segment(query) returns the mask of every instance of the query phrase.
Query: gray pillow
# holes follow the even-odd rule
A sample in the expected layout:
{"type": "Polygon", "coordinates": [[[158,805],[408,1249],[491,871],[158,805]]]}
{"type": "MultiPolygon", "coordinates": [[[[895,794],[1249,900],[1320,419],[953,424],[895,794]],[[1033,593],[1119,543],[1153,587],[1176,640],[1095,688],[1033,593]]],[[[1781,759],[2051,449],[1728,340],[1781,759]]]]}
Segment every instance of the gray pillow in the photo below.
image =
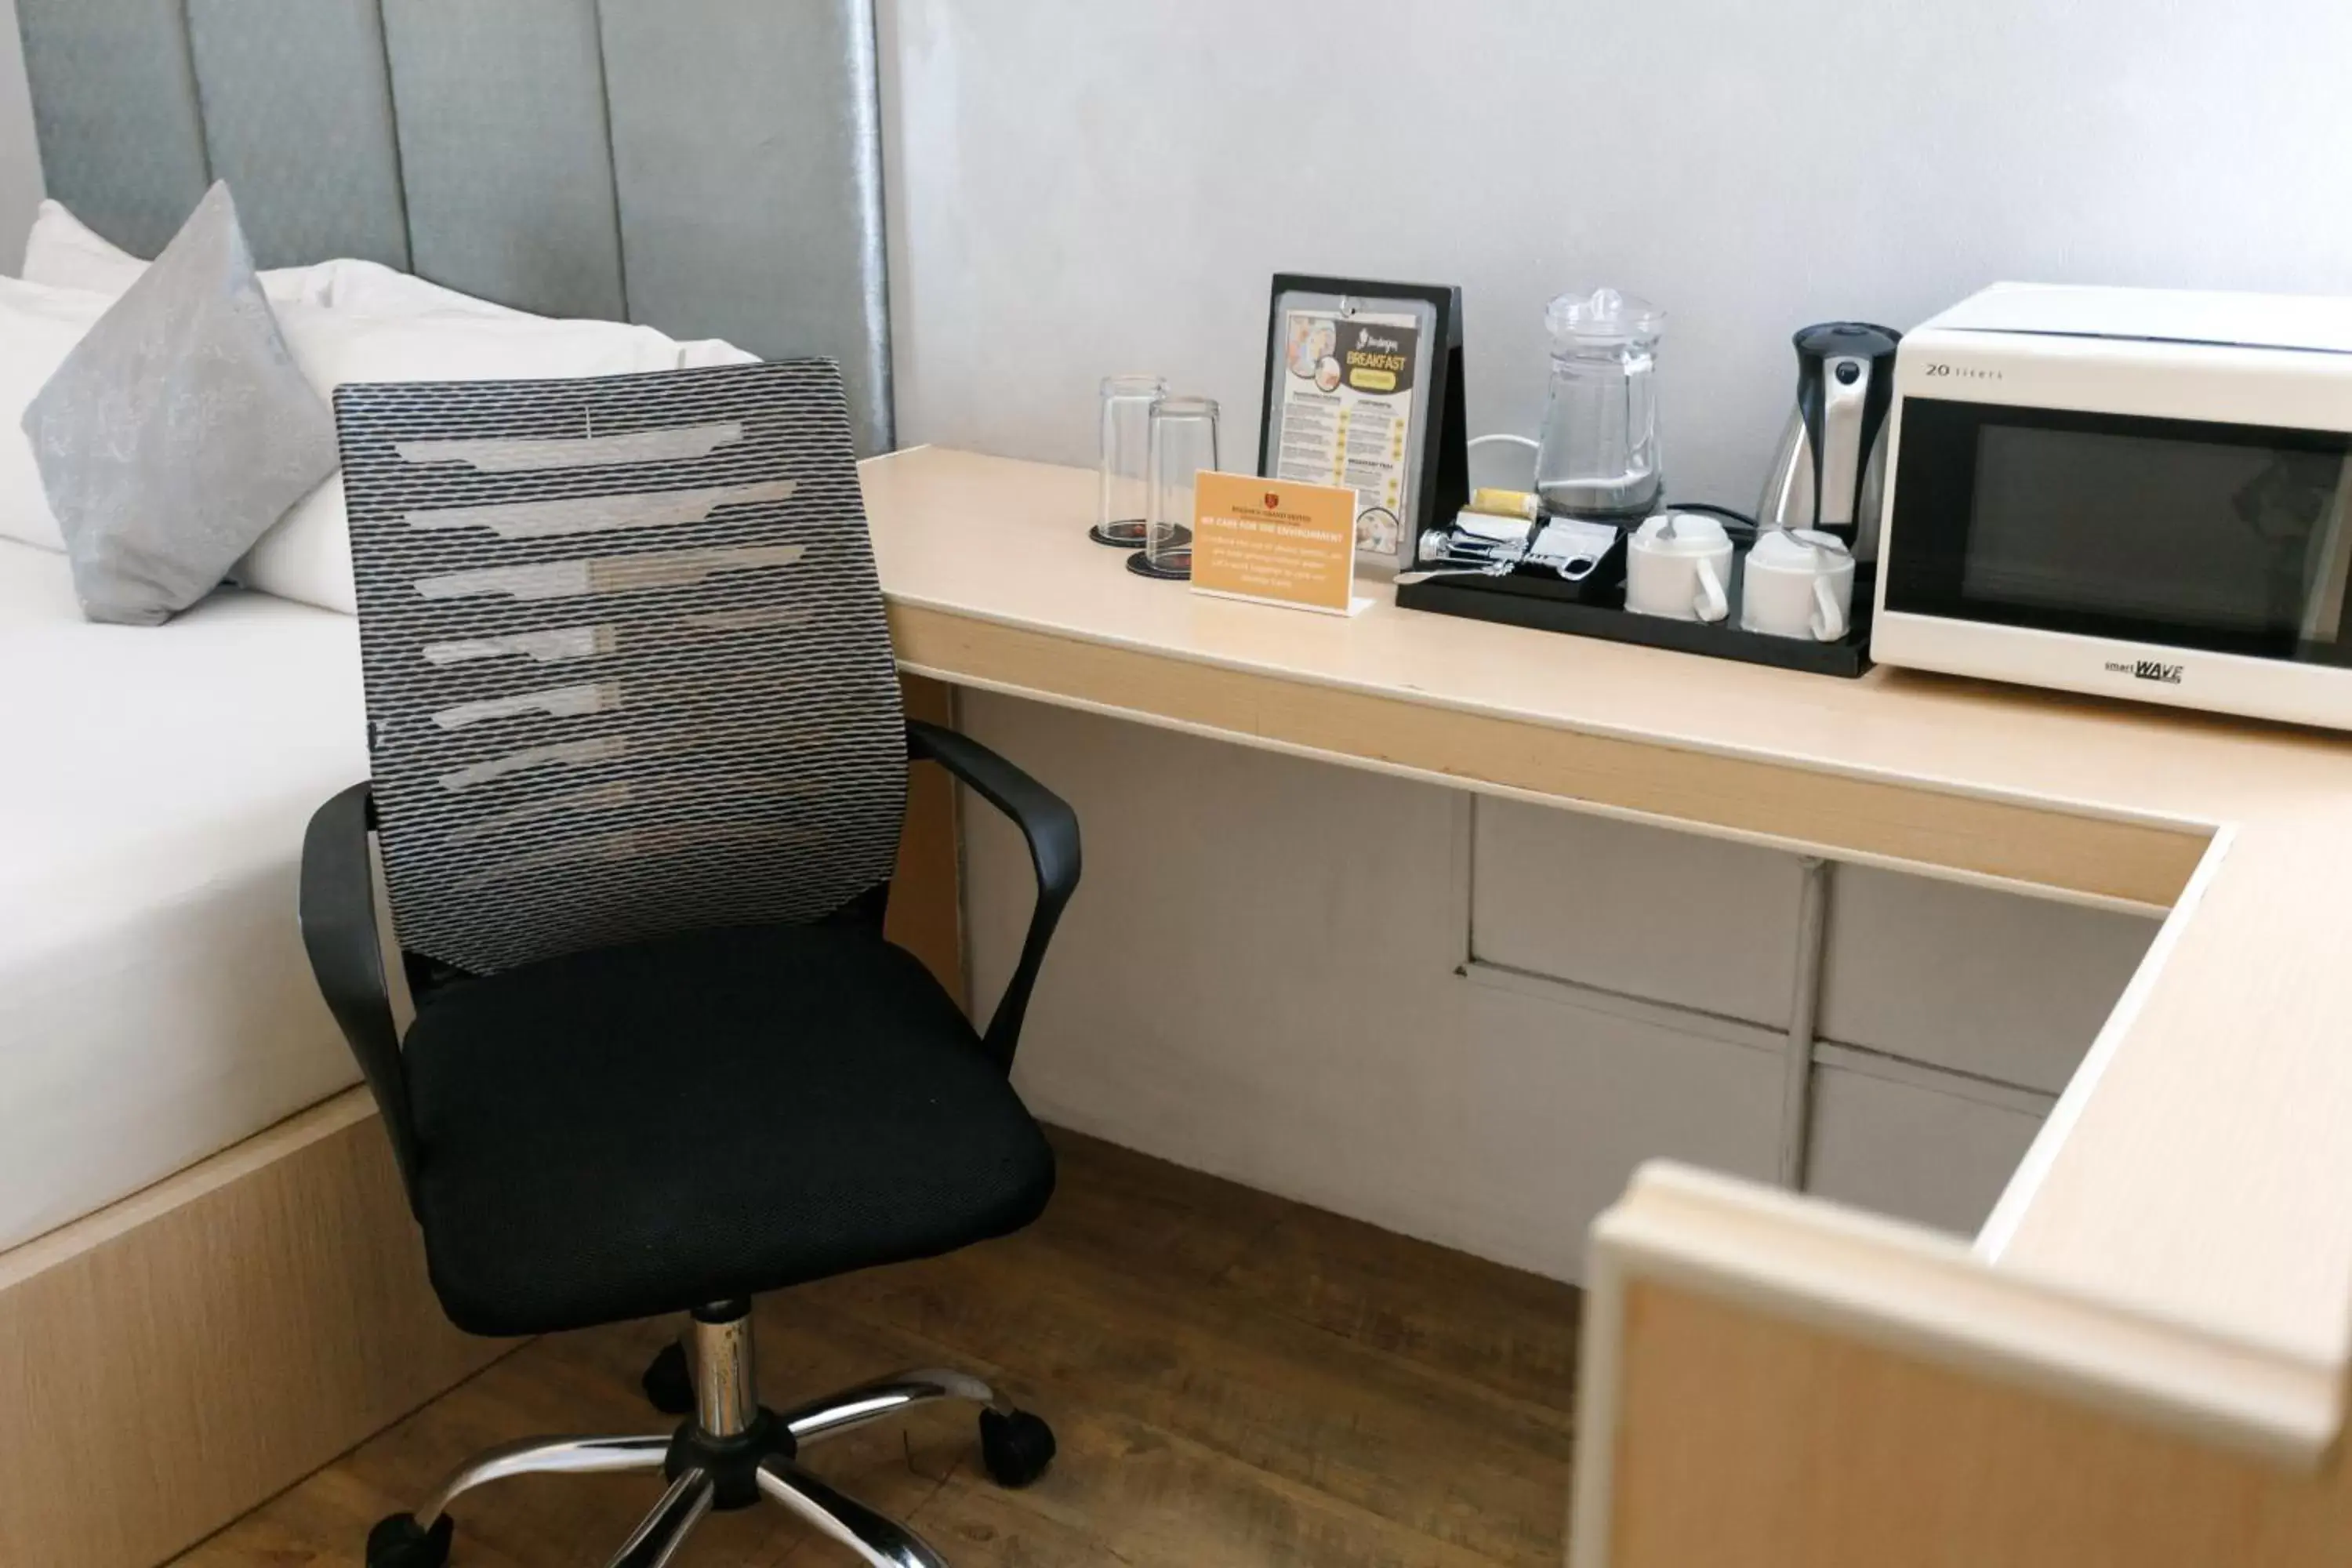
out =
{"type": "Polygon", "coordinates": [[[215,184],[167,247],[74,348],[27,407],[24,419],[46,493],[65,538],[78,595],[89,620],[154,626],[206,595],[278,517],[335,468],[337,456],[331,412],[294,365],[259,283],[226,184],[215,184]]]}

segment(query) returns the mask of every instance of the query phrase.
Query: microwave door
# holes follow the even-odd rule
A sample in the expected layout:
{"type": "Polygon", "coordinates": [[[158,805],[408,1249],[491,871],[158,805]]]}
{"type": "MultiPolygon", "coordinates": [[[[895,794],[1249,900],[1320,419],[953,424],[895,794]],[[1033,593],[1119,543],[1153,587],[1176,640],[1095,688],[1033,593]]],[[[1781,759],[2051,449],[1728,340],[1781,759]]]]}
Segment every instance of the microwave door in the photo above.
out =
{"type": "Polygon", "coordinates": [[[2352,572],[2352,450],[2343,459],[2326,517],[2312,534],[2305,578],[2312,587],[2301,630],[2305,646],[2339,645],[2343,630],[2347,572],[2352,572]]]}
{"type": "Polygon", "coordinates": [[[2352,664],[2352,442],[2340,434],[1915,398],[1906,401],[1895,506],[1896,528],[1885,604],[1890,611],[2135,643],[2317,664],[2352,664]]]}

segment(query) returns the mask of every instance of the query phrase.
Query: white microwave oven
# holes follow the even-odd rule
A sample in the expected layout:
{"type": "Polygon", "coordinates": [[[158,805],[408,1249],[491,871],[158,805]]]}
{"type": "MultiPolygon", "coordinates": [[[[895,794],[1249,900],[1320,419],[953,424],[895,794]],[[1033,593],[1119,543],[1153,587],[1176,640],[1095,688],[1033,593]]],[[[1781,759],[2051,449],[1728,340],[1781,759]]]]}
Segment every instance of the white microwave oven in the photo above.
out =
{"type": "Polygon", "coordinates": [[[1884,663],[2352,730],[2352,300],[2000,283],[1932,319],[1901,340],[1895,366],[1871,655],[1884,663]]]}

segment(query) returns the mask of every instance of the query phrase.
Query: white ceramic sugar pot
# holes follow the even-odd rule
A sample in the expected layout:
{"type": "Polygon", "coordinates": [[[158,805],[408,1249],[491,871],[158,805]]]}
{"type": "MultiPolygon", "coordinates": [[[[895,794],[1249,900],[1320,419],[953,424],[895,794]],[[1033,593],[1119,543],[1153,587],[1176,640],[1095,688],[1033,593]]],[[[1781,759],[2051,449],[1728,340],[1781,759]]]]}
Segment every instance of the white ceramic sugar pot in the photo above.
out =
{"type": "Polygon", "coordinates": [[[1628,540],[1626,609],[1633,613],[1688,621],[1720,622],[1727,616],[1734,547],[1720,521],[1703,513],[1667,511],[1649,517],[1628,540]]]}
{"type": "Polygon", "coordinates": [[[1855,575],[1855,561],[1846,545],[1832,534],[1813,529],[1771,529],[1761,534],[1748,556],[1742,581],[1740,626],[1746,630],[1769,635],[1834,642],[1847,635],[1855,575]]]}

